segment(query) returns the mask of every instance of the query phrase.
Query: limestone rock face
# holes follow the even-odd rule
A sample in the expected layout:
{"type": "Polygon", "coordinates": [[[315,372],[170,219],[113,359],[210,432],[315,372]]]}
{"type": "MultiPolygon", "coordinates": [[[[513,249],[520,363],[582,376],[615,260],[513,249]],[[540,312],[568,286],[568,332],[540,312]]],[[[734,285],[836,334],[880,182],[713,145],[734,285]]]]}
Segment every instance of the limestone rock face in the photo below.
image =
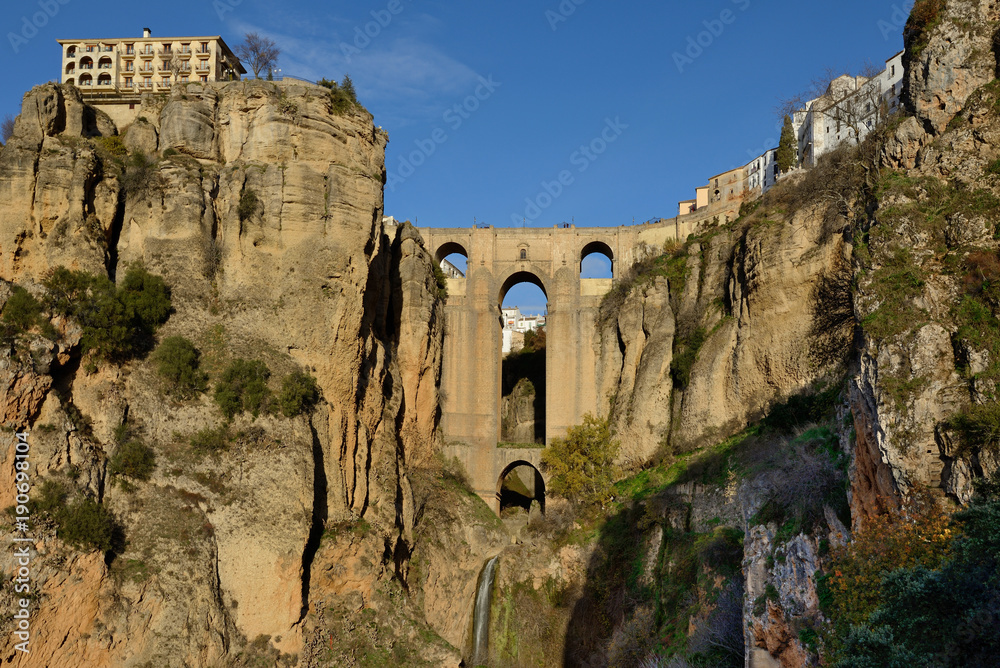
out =
{"type": "Polygon", "coordinates": [[[949,0],[928,26],[919,31],[911,31],[904,34],[905,50],[903,61],[906,72],[903,94],[904,105],[922,122],[926,130],[934,134],[942,133],[956,114],[962,111],[969,96],[978,88],[996,78],[996,63],[994,36],[1000,15],[994,3],[987,0],[949,0]]]}
{"type": "Polygon", "coordinates": [[[537,395],[535,390],[528,380],[522,378],[515,386],[510,395],[502,397],[500,414],[501,420],[501,440],[512,443],[533,443],[536,437],[535,404],[537,395]]]}
{"type": "Polygon", "coordinates": [[[672,297],[668,279],[657,278],[632,290],[617,313],[602,325],[598,377],[603,395],[614,399],[610,415],[628,461],[641,462],[667,442],[673,451],[681,452],[719,442],[762,416],[773,403],[803,391],[841,360],[830,359],[830,350],[845,352],[850,345],[850,332],[824,325],[824,317],[830,316],[822,288],[845,273],[850,252],[836,226],[844,223],[824,220],[823,206],[801,208],[781,222],[732,228],[688,245],[684,284],[672,297]],[[683,389],[671,377],[671,364],[678,348],[697,338],[699,330],[705,338],[691,364],[688,385],[683,389]]]}
{"type": "MultiPolygon", "coordinates": [[[[255,651],[305,656],[322,627],[315,601],[335,602],[350,589],[312,573],[337,556],[336,543],[321,540],[325,524],[363,521],[373,532],[356,558],[377,567],[360,570],[360,589],[374,591],[405,572],[415,521],[407,465],[434,459],[443,318],[430,258],[411,228],[382,229],[385,136],[362,109],[336,115],[327,89],[315,86],[235,82],[176,89],[166,101],[143,100],[143,120],[130,125],[123,142],[130,151],[150,154],[150,165],[125,173],[96,138],[115,130],[70,87],[42,86],[28,94],[12,140],[0,153],[0,278],[31,286],[58,265],[119,278],[128,263],[140,262],[171,285],[174,312],[159,336],[183,335],[196,344],[213,382],[234,357],[263,360],[272,372],[272,392],[293,369],[315,376],[322,397],[313,412],[295,418],[239,416],[228,428],[226,449],[210,456],[190,446],[197,433],[223,427],[223,419],[208,395],[185,401],[169,400],[150,360],[137,360],[121,367],[80,360],[79,337],[59,322],[60,340],[28,358],[9,356],[0,361],[3,423],[30,428],[36,476],[63,480],[72,494],[89,494],[115,513],[129,542],[112,564],[80,574],[89,595],[117,601],[114,607],[87,600],[77,635],[91,634],[75,651],[73,665],[214,665],[245,651],[256,637],[271,637],[255,651]],[[109,476],[106,463],[118,447],[115,430],[125,422],[158,455],[154,476],[132,493],[109,476]]],[[[51,575],[38,580],[44,591],[70,576],[59,560],[75,550],[58,545],[40,550],[51,575]]],[[[38,619],[63,619],[70,597],[44,597],[38,619]]],[[[13,450],[4,448],[1,465],[10,472],[13,450]]],[[[436,648],[429,656],[452,657],[448,649],[436,648]]],[[[22,663],[4,643],[1,655],[22,663]]]]}
{"type": "Polygon", "coordinates": [[[602,323],[599,377],[601,396],[615,397],[611,412],[617,437],[622,445],[622,455],[626,462],[637,464],[651,456],[671,426],[671,410],[672,380],[670,374],[674,333],[674,315],[671,309],[669,287],[665,279],[658,279],[651,284],[629,294],[617,317],[602,323]]]}

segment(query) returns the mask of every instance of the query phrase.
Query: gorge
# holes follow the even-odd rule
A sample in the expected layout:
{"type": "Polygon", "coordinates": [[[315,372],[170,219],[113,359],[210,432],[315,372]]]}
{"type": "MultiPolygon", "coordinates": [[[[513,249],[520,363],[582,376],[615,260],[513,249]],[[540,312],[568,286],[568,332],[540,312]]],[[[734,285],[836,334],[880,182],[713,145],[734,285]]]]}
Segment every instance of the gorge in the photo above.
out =
{"type": "MultiPolygon", "coordinates": [[[[885,617],[884,599],[857,605],[848,564],[881,535],[922,546],[920,554],[898,563],[951,577],[968,555],[957,534],[975,538],[998,504],[988,483],[1000,466],[995,428],[1000,351],[1000,93],[996,39],[1000,10],[988,0],[950,0],[906,31],[904,108],[862,144],[831,153],[815,168],[786,175],[765,197],[743,205],[739,218],[663,235],[654,226],[553,230],[447,230],[383,224],[386,134],[359,104],[343,109],[323,86],[294,82],[245,81],[177,86],[168,96],[147,95],[130,126],[120,128],[69,85],[42,84],[27,93],[11,139],[0,151],[0,413],[4,430],[0,479],[6,533],[30,538],[30,654],[19,649],[17,570],[6,570],[0,598],[0,664],[7,666],[686,666],[691,665],[806,666],[867,651],[855,628],[885,617]],[[510,277],[532,271],[554,306],[547,341],[545,449],[501,447],[499,300],[510,277]],[[604,432],[619,445],[612,463],[585,477],[610,483],[578,494],[544,452],[604,432]],[[582,287],[577,264],[598,240],[614,262],[614,284],[582,287]],[[435,274],[438,262],[459,243],[471,264],[465,284],[435,274]],[[161,350],[172,338],[188,357],[187,376],[166,371],[161,350]],[[513,470],[524,506],[501,510],[501,486],[513,470]],[[27,505],[16,496],[25,471],[31,486],[27,505]],[[30,531],[18,528],[19,504],[30,510],[30,531]]],[[[976,538],[986,600],[942,656],[912,645],[942,665],[989,665],[996,643],[996,541],[976,538]]]]}

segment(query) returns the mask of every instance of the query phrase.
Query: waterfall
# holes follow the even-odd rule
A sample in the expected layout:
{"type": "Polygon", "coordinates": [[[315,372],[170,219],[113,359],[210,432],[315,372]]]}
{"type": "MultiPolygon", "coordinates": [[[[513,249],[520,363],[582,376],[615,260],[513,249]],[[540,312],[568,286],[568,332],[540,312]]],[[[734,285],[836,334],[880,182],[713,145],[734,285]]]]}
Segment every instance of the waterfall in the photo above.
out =
{"type": "Polygon", "coordinates": [[[496,567],[499,556],[498,554],[487,562],[481,574],[475,601],[473,631],[473,665],[483,665],[488,659],[490,602],[496,567]]]}

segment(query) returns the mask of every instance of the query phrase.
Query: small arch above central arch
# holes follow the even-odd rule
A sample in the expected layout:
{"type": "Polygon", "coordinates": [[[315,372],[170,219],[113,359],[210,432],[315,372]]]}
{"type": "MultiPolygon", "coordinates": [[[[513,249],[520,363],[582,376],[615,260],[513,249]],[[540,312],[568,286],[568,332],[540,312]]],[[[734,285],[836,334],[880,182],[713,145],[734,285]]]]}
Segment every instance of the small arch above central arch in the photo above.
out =
{"type": "Polygon", "coordinates": [[[519,271],[511,274],[502,284],[498,297],[498,305],[502,305],[507,294],[511,288],[520,283],[529,283],[537,286],[548,300],[548,292],[543,282],[538,276],[531,272],[523,271],[519,271]]]}
{"type": "Polygon", "coordinates": [[[584,246],[580,255],[580,269],[582,274],[584,270],[584,261],[590,256],[597,254],[605,257],[610,267],[610,274],[609,278],[614,275],[614,253],[609,245],[602,241],[592,241],[584,246]]]}
{"type": "Polygon", "coordinates": [[[439,246],[435,254],[435,261],[439,263],[444,259],[454,254],[463,255],[467,260],[469,256],[466,249],[462,244],[452,241],[448,241],[439,246]]]}

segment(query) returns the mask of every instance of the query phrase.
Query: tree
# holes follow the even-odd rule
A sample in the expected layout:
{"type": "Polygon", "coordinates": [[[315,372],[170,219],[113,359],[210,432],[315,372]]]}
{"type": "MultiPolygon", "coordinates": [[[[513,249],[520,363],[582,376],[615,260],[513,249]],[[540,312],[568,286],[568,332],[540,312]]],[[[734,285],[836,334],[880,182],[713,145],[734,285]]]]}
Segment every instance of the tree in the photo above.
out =
{"type": "Polygon", "coordinates": [[[602,503],[608,498],[617,473],[615,462],[620,446],[619,442],[612,439],[608,420],[597,418],[588,413],[584,417],[583,424],[569,428],[566,439],[555,438],[542,455],[542,465],[552,473],[549,488],[553,492],[570,500],[590,504],[602,503]]]}
{"type": "Polygon", "coordinates": [[[255,32],[245,33],[244,42],[237,46],[235,52],[242,62],[248,65],[253,72],[255,78],[260,79],[260,72],[275,68],[281,50],[274,41],[255,32]]]}
{"type": "Polygon", "coordinates": [[[6,144],[13,135],[15,123],[15,118],[9,114],[4,117],[3,122],[0,122],[0,142],[6,144]]]}
{"type": "Polygon", "coordinates": [[[341,90],[349,97],[352,102],[357,102],[356,91],[352,80],[348,74],[345,75],[340,85],[341,90]]]}
{"type": "Polygon", "coordinates": [[[785,116],[776,157],[778,169],[783,173],[787,172],[795,166],[797,162],[797,138],[793,128],[791,117],[787,113],[785,116]]]}

